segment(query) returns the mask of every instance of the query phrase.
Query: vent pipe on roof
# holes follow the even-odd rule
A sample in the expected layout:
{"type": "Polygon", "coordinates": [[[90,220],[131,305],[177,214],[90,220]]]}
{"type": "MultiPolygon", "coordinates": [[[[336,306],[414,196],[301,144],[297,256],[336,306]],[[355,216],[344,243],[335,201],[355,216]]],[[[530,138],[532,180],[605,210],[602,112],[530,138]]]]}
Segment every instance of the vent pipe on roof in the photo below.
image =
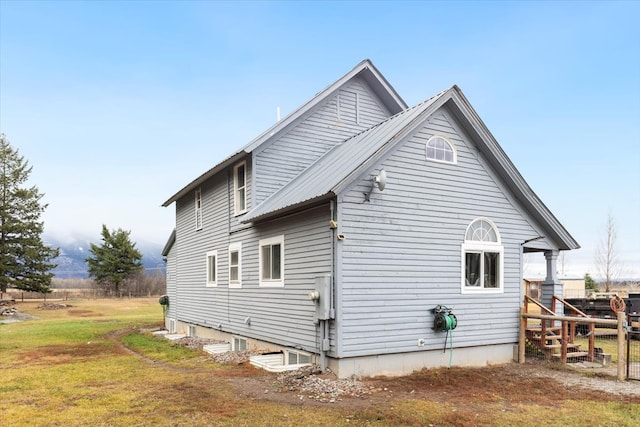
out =
{"type": "Polygon", "coordinates": [[[277,122],[279,122],[281,118],[280,113],[280,107],[278,106],[276,110],[277,110],[277,122]]]}

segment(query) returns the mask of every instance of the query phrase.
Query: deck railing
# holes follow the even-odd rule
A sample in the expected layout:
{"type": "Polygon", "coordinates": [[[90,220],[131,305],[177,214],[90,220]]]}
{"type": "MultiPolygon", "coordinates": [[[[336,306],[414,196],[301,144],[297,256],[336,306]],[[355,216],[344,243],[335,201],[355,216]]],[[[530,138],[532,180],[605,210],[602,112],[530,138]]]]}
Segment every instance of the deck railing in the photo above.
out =
{"type": "Polygon", "coordinates": [[[519,351],[519,362],[524,363],[526,354],[527,332],[536,331],[543,343],[547,336],[558,340],[560,344],[560,354],[554,354],[563,364],[567,363],[569,351],[575,340],[578,325],[589,328],[585,332],[588,341],[587,360],[595,361],[595,348],[596,326],[600,326],[609,328],[616,327],[617,345],[617,380],[625,380],[625,353],[626,332],[625,328],[626,316],[624,312],[617,313],[617,319],[606,319],[592,318],[559,297],[553,296],[551,310],[533,299],[525,296],[524,304],[521,310],[521,317],[519,351]],[[554,312],[558,304],[562,304],[569,315],[559,315],[554,312]],[[540,313],[529,313],[529,304],[536,306],[540,309],[540,313]],[[559,331],[560,336],[556,335],[559,331]]]}

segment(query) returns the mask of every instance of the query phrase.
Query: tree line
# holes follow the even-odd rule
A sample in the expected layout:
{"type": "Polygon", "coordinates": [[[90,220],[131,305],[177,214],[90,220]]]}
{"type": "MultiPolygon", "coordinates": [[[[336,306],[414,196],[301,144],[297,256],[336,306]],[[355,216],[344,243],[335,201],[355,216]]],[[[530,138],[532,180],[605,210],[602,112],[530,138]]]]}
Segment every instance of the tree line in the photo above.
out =
{"type": "MultiPolygon", "coordinates": [[[[50,293],[54,275],[51,271],[57,266],[54,261],[59,255],[59,248],[50,247],[43,242],[42,237],[44,226],[41,216],[48,205],[41,202],[44,195],[36,186],[26,186],[32,170],[25,158],[12,146],[4,134],[0,134],[0,294],[6,292],[9,287],[29,292],[50,293]]],[[[89,277],[93,279],[96,287],[105,295],[122,296],[140,289],[145,281],[141,255],[130,238],[130,232],[120,229],[110,230],[103,224],[100,244],[90,244],[90,255],[86,260],[89,277]]]]}

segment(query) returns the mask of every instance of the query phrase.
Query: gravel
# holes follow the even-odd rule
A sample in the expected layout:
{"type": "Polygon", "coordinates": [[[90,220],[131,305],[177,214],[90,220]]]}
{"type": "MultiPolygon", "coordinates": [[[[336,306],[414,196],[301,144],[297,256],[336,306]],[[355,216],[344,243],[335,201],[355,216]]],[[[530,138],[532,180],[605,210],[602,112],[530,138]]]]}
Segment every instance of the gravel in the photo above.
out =
{"type": "Polygon", "coordinates": [[[372,394],[375,387],[368,386],[354,378],[348,379],[337,379],[330,372],[323,374],[318,374],[318,366],[311,366],[294,371],[288,371],[277,376],[275,385],[290,391],[299,393],[300,401],[305,398],[312,399],[322,402],[332,403],[342,400],[341,397],[345,396],[354,397],[360,397],[372,394]]]}
{"type": "Polygon", "coordinates": [[[640,382],[631,380],[623,381],[618,381],[612,378],[601,377],[597,376],[588,376],[588,372],[582,372],[567,370],[557,370],[545,368],[531,369],[527,370],[528,376],[538,377],[551,378],[564,385],[568,388],[580,387],[587,389],[596,390],[619,395],[627,395],[640,396],[640,382]]]}
{"type": "Polygon", "coordinates": [[[39,310],[56,310],[68,308],[73,307],[73,306],[69,304],[59,303],[43,303],[36,308],[39,310]]]}

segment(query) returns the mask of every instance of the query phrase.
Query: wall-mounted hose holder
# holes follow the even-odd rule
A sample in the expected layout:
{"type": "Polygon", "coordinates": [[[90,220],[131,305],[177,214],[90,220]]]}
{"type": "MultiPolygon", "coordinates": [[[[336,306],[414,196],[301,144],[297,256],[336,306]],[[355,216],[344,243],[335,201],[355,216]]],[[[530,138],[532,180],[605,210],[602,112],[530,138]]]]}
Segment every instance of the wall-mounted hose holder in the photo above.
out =
{"type": "Polygon", "coordinates": [[[444,344],[443,353],[446,351],[447,344],[447,340],[450,336],[450,342],[451,354],[449,364],[451,366],[453,351],[453,334],[449,332],[457,327],[457,317],[452,313],[452,309],[442,305],[438,305],[434,309],[430,310],[434,313],[434,324],[432,329],[436,332],[446,332],[444,344]]]}
{"type": "Polygon", "coordinates": [[[163,311],[163,318],[165,318],[169,304],[169,297],[166,295],[162,295],[159,299],[159,303],[162,307],[163,311]]]}
{"type": "Polygon", "coordinates": [[[431,311],[435,314],[433,330],[437,332],[450,331],[456,328],[457,324],[457,320],[456,316],[452,313],[452,309],[442,305],[438,305],[431,311]]]}

